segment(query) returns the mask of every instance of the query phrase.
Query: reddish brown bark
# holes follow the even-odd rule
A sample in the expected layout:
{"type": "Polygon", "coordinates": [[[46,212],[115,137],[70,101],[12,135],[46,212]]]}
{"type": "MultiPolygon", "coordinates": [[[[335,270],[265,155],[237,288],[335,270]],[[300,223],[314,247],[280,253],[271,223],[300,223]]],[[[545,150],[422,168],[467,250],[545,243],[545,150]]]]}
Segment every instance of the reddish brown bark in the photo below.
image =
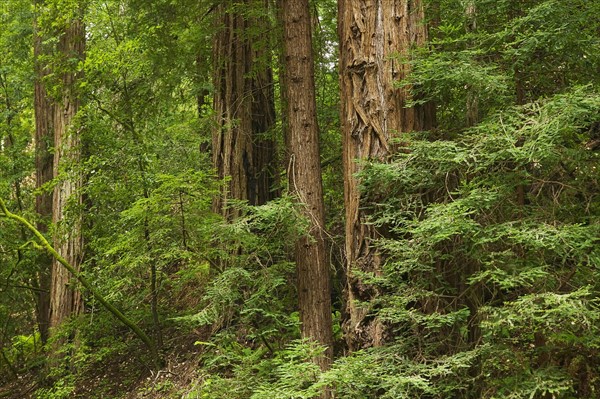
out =
{"type": "Polygon", "coordinates": [[[310,222],[310,231],[296,243],[296,257],[300,317],[303,336],[316,341],[327,348],[325,355],[316,360],[323,370],[330,366],[333,354],[330,275],[325,249],[324,230],[324,210],[319,148],[319,135],[316,114],[314,71],[310,14],[308,0],[283,0],[281,3],[284,28],[284,53],[287,108],[286,113],[289,136],[289,160],[288,175],[290,190],[302,204],[305,215],[310,222]]]}
{"type": "MultiPolygon", "coordinates": [[[[76,87],[78,76],[72,65],[68,65],[68,61],[75,59],[82,59],[84,55],[84,26],[80,19],[75,19],[68,22],[62,33],[57,46],[57,51],[60,57],[61,79],[61,89],[54,108],[54,173],[59,179],[53,193],[53,221],[56,226],[54,238],[54,247],[61,256],[78,271],[81,264],[83,253],[83,238],[81,230],[81,219],[79,215],[82,199],[81,193],[82,175],[76,170],[80,160],[80,131],[75,119],[80,103],[76,87]],[[66,209],[72,209],[72,214],[66,216],[66,209]]],[[[57,327],[67,318],[82,311],[82,301],[80,293],[72,284],[76,284],[67,270],[54,260],[52,266],[52,275],[50,295],[50,327],[57,327]]]]}
{"type": "MultiPolygon", "coordinates": [[[[270,131],[275,124],[275,104],[273,78],[271,66],[270,48],[254,46],[253,50],[254,66],[252,85],[252,132],[254,147],[252,182],[249,186],[249,195],[250,203],[258,205],[264,204],[268,201],[279,196],[277,151],[276,142],[270,131]]],[[[261,26],[268,26],[266,18],[254,20],[261,26]]],[[[264,1],[265,7],[269,1],[264,1]]]]}
{"type": "MultiPolygon", "coordinates": [[[[49,72],[45,61],[42,56],[47,55],[42,46],[42,37],[35,19],[33,40],[35,78],[34,87],[35,143],[36,189],[38,193],[36,197],[36,211],[41,219],[36,226],[41,233],[48,233],[48,225],[52,219],[52,193],[47,190],[41,188],[53,179],[53,155],[49,152],[54,140],[53,127],[54,110],[53,104],[47,93],[44,80],[49,72]]],[[[46,343],[49,337],[50,293],[52,259],[47,253],[40,253],[36,262],[39,268],[38,275],[38,284],[40,289],[37,299],[37,322],[42,342],[46,343]]],[[[36,2],[36,7],[42,3],[36,2]]]]}
{"type": "Polygon", "coordinates": [[[369,315],[370,309],[356,306],[357,301],[368,301],[377,295],[377,291],[362,282],[354,271],[380,273],[383,259],[372,243],[382,234],[375,227],[366,223],[368,216],[363,209],[356,174],[362,169],[360,160],[372,160],[385,161],[393,152],[392,139],[403,132],[430,129],[435,120],[433,106],[405,108],[410,96],[410,87],[399,88],[396,83],[405,78],[410,71],[408,63],[402,61],[412,46],[425,43],[427,36],[421,1],[350,0],[338,2],[338,32],[340,43],[341,122],[342,126],[346,219],[345,233],[346,237],[347,299],[348,319],[344,325],[348,346],[353,349],[381,344],[385,336],[382,324],[369,315]]]}
{"type": "MultiPolygon", "coordinates": [[[[265,135],[273,125],[275,118],[274,99],[272,90],[272,74],[268,63],[254,63],[257,59],[269,53],[269,49],[254,45],[257,38],[250,35],[250,27],[267,26],[268,18],[249,18],[231,7],[235,2],[227,1],[222,3],[216,8],[218,31],[215,38],[213,51],[214,69],[213,81],[215,90],[213,103],[216,121],[212,142],[213,162],[220,178],[230,178],[213,204],[213,209],[228,218],[235,216],[235,212],[227,208],[228,199],[246,200],[253,205],[260,205],[275,197],[275,193],[272,189],[276,179],[275,167],[276,163],[275,141],[265,135]]],[[[246,0],[238,2],[238,6],[266,7],[269,2],[246,0]]]]}

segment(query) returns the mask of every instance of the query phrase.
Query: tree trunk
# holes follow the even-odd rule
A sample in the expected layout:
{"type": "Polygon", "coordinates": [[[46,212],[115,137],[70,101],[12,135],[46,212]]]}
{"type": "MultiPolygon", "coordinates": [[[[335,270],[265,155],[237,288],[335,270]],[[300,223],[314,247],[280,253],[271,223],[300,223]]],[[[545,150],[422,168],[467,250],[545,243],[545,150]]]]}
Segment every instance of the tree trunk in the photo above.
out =
{"type": "MultiPolygon", "coordinates": [[[[466,117],[468,127],[475,126],[479,121],[479,96],[476,90],[470,85],[467,86],[466,103],[466,108],[467,112],[466,117]]],[[[466,4],[465,13],[466,20],[465,29],[467,33],[472,33],[476,31],[477,27],[477,9],[474,1],[470,1],[466,4]]]]}
{"type": "MultiPolygon", "coordinates": [[[[53,192],[53,221],[56,226],[54,245],[58,253],[78,271],[81,264],[83,253],[83,238],[81,230],[82,223],[80,215],[82,178],[81,173],[77,170],[80,159],[80,136],[79,127],[74,120],[79,108],[79,100],[76,87],[78,78],[77,68],[70,63],[75,59],[80,60],[84,57],[84,26],[80,19],[75,19],[68,22],[58,42],[57,49],[61,63],[61,84],[60,95],[54,108],[54,175],[60,178],[53,192]],[[67,208],[73,213],[66,216],[67,208]]],[[[79,291],[71,284],[75,284],[67,270],[54,260],[52,266],[52,277],[50,305],[50,327],[56,327],[69,317],[82,311],[82,301],[79,291]]]]}
{"type": "Polygon", "coordinates": [[[226,206],[229,199],[246,200],[253,205],[263,204],[274,197],[271,187],[274,182],[275,149],[273,140],[263,137],[274,123],[274,99],[272,93],[272,75],[268,65],[261,65],[259,70],[253,70],[253,64],[259,51],[268,53],[268,49],[253,49],[249,28],[258,24],[265,26],[267,19],[255,18],[251,21],[240,12],[231,10],[231,5],[258,6],[247,0],[240,2],[225,1],[217,7],[218,27],[213,48],[214,74],[214,106],[216,121],[212,144],[213,162],[220,178],[230,178],[213,204],[213,210],[229,218],[237,214],[226,206]]]}
{"type": "Polygon", "coordinates": [[[345,233],[346,238],[347,298],[347,318],[344,328],[350,349],[381,345],[385,337],[385,331],[381,323],[369,315],[371,310],[356,306],[356,301],[368,302],[378,295],[377,291],[363,283],[355,271],[380,274],[383,258],[371,243],[384,233],[366,223],[368,216],[363,209],[356,175],[361,169],[360,160],[372,160],[385,161],[394,151],[391,140],[402,132],[431,129],[436,119],[433,105],[409,108],[404,107],[410,98],[410,87],[397,88],[394,84],[408,75],[410,66],[400,60],[400,56],[407,56],[411,46],[423,44],[427,39],[423,8],[420,0],[389,1],[385,0],[366,1],[362,0],[338,1],[338,31],[340,43],[340,71],[341,113],[345,191],[346,222],[345,233]]]}
{"type": "MultiPolygon", "coordinates": [[[[48,73],[48,69],[42,58],[45,52],[42,46],[43,39],[37,25],[37,21],[35,19],[33,40],[35,78],[34,89],[35,133],[35,156],[36,178],[36,211],[39,216],[39,221],[36,226],[38,230],[44,234],[48,232],[48,224],[52,219],[52,195],[49,191],[40,189],[53,179],[53,156],[49,150],[54,140],[53,128],[54,110],[53,105],[47,94],[43,80],[48,73]]],[[[49,334],[50,296],[52,259],[47,253],[39,253],[36,262],[39,268],[38,275],[38,282],[40,290],[37,299],[37,321],[42,343],[46,344],[49,334]]],[[[40,2],[36,2],[37,7],[40,2]]]]}
{"type": "MultiPolygon", "coordinates": [[[[278,188],[279,176],[276,141],[270,131],[274,127],[276,118],[273,74],[271,66],[272,62],[270,43],[256,44],[262,37],[252,36],[252,52],[254,69],[252,75],[252,133],[254,148],[252,183],[250,187],[249,197],[252,204],[261,205],[281,195],[278,188]]],[[[270,7],[269,0],[257,0],[255,6],[263,7],[266,11],[262,17],[254,17],[251,21],[250,26],[260,26],[259,35],[265,36],[270,33],[271,28],[267,13],[270,7]]]]}
{"type": "Polygon", "coordinates": [[[322,369],[327,369],[331,364],[333,353],[330,274],[325,250],[324,229],[324,210],[319,148],[319,134],[317,126],[311,26],[308,0],[285,0],[281,2],[284,33],[284,53],[287,108],[286,112],[289,135],[289,170],[288,174],[290,190],[303,205],[304,212],[310,223],[310,231],[296,243],[296,257],[300,319],[303,336],[324,345],[327,349],[323,356],[316,360],[322,369]]]}

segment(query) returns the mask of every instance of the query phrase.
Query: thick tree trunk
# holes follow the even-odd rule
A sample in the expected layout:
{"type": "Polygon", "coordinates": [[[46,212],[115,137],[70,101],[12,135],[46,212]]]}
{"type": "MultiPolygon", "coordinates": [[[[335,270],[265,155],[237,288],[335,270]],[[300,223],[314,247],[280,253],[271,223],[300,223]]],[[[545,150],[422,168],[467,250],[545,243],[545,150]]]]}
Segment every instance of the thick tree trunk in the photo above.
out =
{"type": "MultiPolygon", "coordinates": [[[[221,195],[216,198],[213,204],[213,210],[222,214],[228,218],[235,216],[235,212],[227,208],[228,199],[245,200],[254,205],[263,204],[275,196],[271,189],[274,182],[275,149],[274,140],[265,137],[264,133],[272,127],[275,118],[274,101],[272,93],[272,75],[268,65],[261,65],[259,70],[253,70],[253,64],[259,50],[268,53],[268,49],[253,49],[249,27],[264,26],[268,19],[255,18],[251,21],[241,13],[231,9],[234,2],[228,0],[217,7],[218,21],[218,31],[215,38],[213,55],[214,65],[214,107],[216,122],[212,143],[213,163],[220,178],[230,177],[229,181],[223,188],[221,195]]],[[[238,3],[248,6],[262,6],[246,0],[238,3]]]]}
{"type": "MultiPolygon", "coordinates": [[[[81,20],[71,20],[59,40],[57,49],[61,59],[62,76],[60,97],[55,105],[54,120],[54,175],[59,177],[59,172],[64,173],[53,192],[53,221],[56,226],[54,245],[58,253],[77,270],[79,270],[83,253],[83,238],[81,230],[81,218],[79,214],[82,203],[81,189],[82,177],[77,168],[80,158],[80,139],[79,128],[74,120],[79,108],[79,100],[76,86],[78,76],[72,65],[67,65],[72,59],[82,59],[84,55],[84,28],[81,20]],[[69,208],[74,212],[68,216],[65,211],[69,208]]],[[[82,311],[82,300],[79,292],[73,285],[72,276],[54,259],[52,267],[52,278],[50,304],[50,327],[59,326],[68,317],[82,311]]]]}
{"type": "Polygon", "coordinates": [[[230,1],[221,3],[217,8],[220,29],[216,35],[214,46],[214,108],[216,120],[216,126],[213,136],[213,163],[218,173],[219,178],[230,177],[229,182],[223,186],[221,195],[216,198],[212,209],[229,217],[234,216],[225,207],[229,198],[244,200],[248,200],[248,178],[251,174],[250,167],[252,160],[251,108],[252,100],[250,95],[252,84],[249,76],[251,68],[251,51],[248,41],[243,35],[246,28],[246,21],[242,15],[229,11],[230,1]]]}
{"type": "MultiPolygon", "coordinates": [[[[252,134],[254,145],[253,169],[252,182],[249,186],[249,195],[250,203],[260,205],[279,196],[280,192],[277,186],[279,182],[278,175],[278,166],[276,141],[270,131],[274,127],[276,118],[273,73],[271,67],[272,62],[271,49],[267,43],[262,46],[253,45],[252,53],[254,68],[252,75],[252,134]]],[[[250,25],[265,27],[265,32],[261,32],[262,36],[268,34],[270,25],[267,15],[259,18],[254,18],[250,25]]],[[[269,7],[269,0],[259,0],[259,4],[262,3],[266,11],[269,7]]]]}
{"type": "Polygon", "coordinates": [[[417,108],[405,108],[406,103],[410,98],[410,88],[399,88],[394,85],[409,74],[409,65],[400,61],[400,56],[407,56],[411,46],[425,43],[427,35],[423,17],[423,8],[420,0],[386,1],[347,0],[338,2],[338,31],[340,42],[341,119],[343,136],[343,153],[345,189],[346,227],[347,307],[348,318],[345,324],[345,330],[348,346],[352,349],[382,344],[386,334],[381,323],[369,316],[370,310],[356,306],[356,301],[368,301],[377,295],[376,291],[362,282],[354,271],[380,273],[383,260],[380,253],[374,248],[373,243],[382,233],[373,226],[366,223],[368,215],[363,211],[356,174],[361,170],[360,160],[374,160],[385,161],[394,150],[391,140],[400,133],[431,128],[434,121],[434,108],[430,105],[417,108]]]}
{"type": "Polygon", "coordinates": [[[296,258],[298,281],[299,309],[303,336],[324,345],[327,349],[323,356],[316,360],[323,370],[330,366],[333,354],[330,273],[325,251],[324,228],[324,211],[319,148],[318,124],[317,126],[311,26],[308,0],[283,0],[281,4],[284,29],[284,52],[287,107],[286,111],[289,134],[289,185],[292,192],[303,205],[305,216],[310,220],[310,232],[296,243],[296,258]]]}
{"type": "MultiPolygon", "coordinates": [[[[36,226],[38,230],[44,234],[48,232],[48,226],[52,218],[52,193],[40,189],[53,179],[53,155],[49,152],[54,140],[53,128],[54,110],[53,105],[47,94],[43,80],[48,73],[47,67],[41,59],[45,53],[42,46],[42,38],[37,26],[37,21],[34,21],[34,57],[35,79],[34,88],[35,140],[36,189],[38,193],[36,197],[36,211],[41,219],[36,226]]],[[[38,275],[38,284],[40,289],[37,300],[37,321],[41,339],[44,344],[48,341],[49,334],[50,296],[52,257],[45,253],[40,253],[36,262],[39,268],[38,275]]]]}

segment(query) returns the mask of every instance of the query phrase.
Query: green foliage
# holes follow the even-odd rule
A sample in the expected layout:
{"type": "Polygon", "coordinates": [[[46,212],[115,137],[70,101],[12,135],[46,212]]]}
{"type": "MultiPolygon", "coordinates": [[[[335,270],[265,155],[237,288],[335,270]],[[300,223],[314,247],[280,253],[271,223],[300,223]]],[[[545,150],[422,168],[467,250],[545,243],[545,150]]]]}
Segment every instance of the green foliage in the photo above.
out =
{"type": "Polygon", "coordinates": [[[293,343],[275,357],[271,363],[272,370],[270,374],[270,380],[258,386],[250,399],[266,399],[270,398],[283,399],[287,398],[300,399],[308,399],[317,397],[322,389],[324,389],[324,384],[319,381],[321,370],[312,360],[322,353],[323,349],[311,343],[302,341],[298,341],[293,343]]]}
{"type": "Polygon", "coordinates": [[[471,365],[476,363],[481,354],[480,349],[449,355],[441,356],[436,359],[411,359],[403,355],[411,343],[391,344],[386,347],[361,351],[336,362],[330,371],[324,373],[321,383],[331,385],[338,396],[345,398],[445,398],[468,389],[468,375],[471,365]]]}
{"type": "Polygon", "coordinates": [[[3,351],[2,357],[0,357],[0,364],[6,368],[10,367],[22,369],[30,369],[42,363],[43,359],[41,357],[42,353],[39,332],[31,335],[16,335],[12,337],[12,342],[6,349],[2,349],[3,351]]]}
{"type": "MultiPolygon", "coordinates": [[[[0,3],[0,66],[0,196],[7,199],[9,207],[31,215],[33,206],[32,188],[29,183],[33,167],[33,156],[31,132],[33,127],[31,99],[33,95],[32,58],[29,45],[32,33],[32,13],[28,2],[17,0],[8,0],[0,3]]],[[[36,268],[35,260],[23,245],[23,231],[19,226],[0,218],[0,353],[0,382],[12,376],[15,371],[31,369],[38,363],[41,346],[29,313],[36,286],[31,280],[35,278],[36,268]]]]}
{"type": "Polygon", "coordinates": [[[489,0],[458,1],[454,0],[430,1],[430,17],[433,21],[430,31],[432,39],[426,48],[417,49],[411,62],[413,70],[406,82],[415,86],[416,102],[434,101],[438,108],[437,119],[447,132],[454,133],[467,126],[467,112],[474,107],[480,120],[497,111],[515,103],[524,104],[548,95],[562,92],[574,85],[592,83],[598,84],[597,66],[600,42],[597,33],[597,22],[594,17],[600,10],[597,3],[583,0],[568,2],[557,0],[528,0],[521,2],[510,0],[493,1],[489,0]]]}
{"type": "Polygon", "coordinates": [[[307,399],[317,397],[324,385],[320,379],[321,373],[318,367],[311,361],[314,357],[319,355],[323,349],[311,343],[299,340],[291,342],[273,357],[265,357],[265,349],[257,349],[243,348],[240,344],[231,342],[226,346],[220,348],[223,354],[204,365],[212,368],[219,364],[231,369],[232,377],[227,378],[220,374],[212,374],[204,379],[202,383],[194,392],[199,398],[213,398],[217,397],[226,399],[241,398],[259,399],[264,398],[282,398],[307,399]]]}
{"type": "Polygon", "coordinates": [[[215,237],[212,242],[218,249],[212,253],[213,277],[206,290],[199,313],[184,317],[178,320],[194,325],[211,326],[214,332],[222,328],[236,326],[242,335],[241,339],[265,345],[272,351],[272,345],[285,344],[287,334],[294,336],[299,333],[297,322],[289,315],[294,309],[294,293],[293,288],[294,264],[288,261],[288,254],[295,240],[305,232],[307,224],[291,198],[285,196],[262,206],[250,207],[242,203],[237,204],[243,215],[231,223],[223,224],[215,232],[215,237]]]}
{"type": "MultiPolygon", "coordinates": [[[[211,39],[217,28],[211,2],[184,0],[43,1],[5,0],[0,3],[0,192],[10,209],[34,221],[33,66],[31,46],[34,14],[45,54],[39,61],[50,66],[44,82],[55,96],[61,88],[59,76],[65,72],[82,72],[77,92],[83,102],[77,122],[82,134],[82,163],[61,168],[58,180],[76,172],[85,175],[84,206],[71,208],[67,216],[84,215],[86,250],[82,274],[146,330],[164,331],[167,352],[181,336],[196,343],[198,378],[187,391],[188,398],[316,398],[327,385],[339,398],[595,398],[600,390],[599,348],[600,182],[599,2],[580,0],[429,0],[430,42],[410,54],[411,74],[398,86],[409,85],[414,94],[411,105],[435,102],[438,126],[430,132],[401,133],[396,139],[407,147],[384,163],[364,161],[361,202],[383,234],[377,244],[385,261],[381,272],[358,276],[380,294],[374,300],[357,304],[382,322],[385,342],[381,347],[344,354],[342,331],[345,281],[340,267],[333,293],[337,358],[330,370],[322,373],[311,360],[323,349],[301,340],[296,302],[295,268],[290,256],[297,239],[308,226],[288,196],[258,207],[232,202],[241,216],[229,222],[211,213],[212,199],[219,191],[207,149],[214,121],[210,111],[211,39]],[[62,31],[79,17],[86,23],[86,59],[60,56],[55,50],[62,31]],[[152,316],[154,298],[157,305],[158,326],[152,316]]],[[[1,381],[39,365],[41,349],[35,325],[38,267],[23,230],[16,224],[0,218],[0,376],[1,381]]],[[[54,386],[37,389],[38,398],[60,398],[85,395],[76,389],[92,381],[106,379],[92,395],[113,397],[110,378],[91,374],[108,366],[122,371],[123,358],[146,362],[135,341],[85,292],[85,312],[53,333],[74,368],[49,370],[54,386]]],[[[318,104],[327,225],[335,241],[341,234],[344,215],[340,140],[335,1],[312,1],[318,104]]],[[[252,24],[243,37],[261,51],[253,67],[258,71],[277,59],[278,30],[274,9],[265,14],[263,1],[231,2],[226,9],[252,19],[266,17],[273,25],[252,24]]],[[[139,389],[140,395],[182,396],[175,382],[167,378],[139,389]]],[[[332,263],[344,263],[344,254],[334,242],[331,251],[332,263]]],[[[138,381],[145,371],[135,370],[127,378],[138,381]]],[[[270,133],[280,142],[281,123],[270,133]]]]}
{"type": "MultiPolygon", "coordinates": [[[[597,87],[598,22],[589,18],[599,10],[594,2],[528,1],[518,7],[511,1],[473,1],[475,24],[467,15],[464,2],[439,1],[439,20],[432,32],[434,38],[428,48],[414,50],[413,73],[405,83],[413,84],[415,103],[436,102],[440,129],[426,134],[416,132],[397,138],[409,148],[388,164],[369,164],[362,177],[363,193],[372,213],[371,222],[388,230],[390,235],[378,242],[387,259],[383,276],[364,276],[384,294],[365,307],[383,321],[400,343],[393,351],[407,366],[416,360],[425,367],[411,373],[412,392],[404,371],[369,360],[374,372],[356,375],[355,379],[366,383],[343,397],[385,397],[447,397],[476,398],[595,397],[598,387],[596,350],[598,330],[597,282],[598,249],[598,151],[588,149],[597,137],[600,104],[597,87]],[[459,366],[431,379],[432,364],[454,358],[459,366]],[[391,369],[399,378],[389,387],[377,375],[391,369]],[[478,118],[470,129],[465,114],[475,111],[478,118]]],[[[340,370],[352,370],[351,363],[340,370]]]]}
{"type": "MultiPolygon", "coordinates": [[[[147,198],[143,197],[132,203],[130,208],[123,211],[120,216],[120,231],[110,238],[114,240],[110,248],[102,252],[103,257],[113,260],[112,264],[103,268],[103,272],[113,275],[112,284],[132,285],[131,272],[152,262],[158,269],[167,272],[171,269],[175,271],[185,265],[193,268],[202,263],[197,254],[206,253],[210,238],[210,231],[205,226],[214,219],[209,210],[211,197],[214,193],[215,185],[211,178],[202,172],[185,171],[178,175],[156,175],[156,188],[150,192],[147,198]],[[119,270],[124,272],[125,281],[120,283],[114,279],[119,270]]],[[[127,295],[126,291],[121,291],[120,295],[127,295]]]]}
{"type": "Polygon", "coordinates": [[[66,399],[71,397],[75,390],[75,380],[71,377],[64,377],[57,381],[52,387],[46,388],[42,388],[37,390],[34,397],[37,399],[66,399]]]}
{"type": "MultiPolygon", "coordinates": [[[[362,177],[365,196],[371,202],[372,222],[389,228],[391,235],[379,243],[387,258],[384,276],[370,279],[384,294],[369,306],[394,332],[395,338],[416,342],[397,353],[410,359],[421,356],[431,363],[449,355],[459,357],[473,348],[485,354],[462,366],[485,377],[464,380],[446,393],[422,391],[442,397],[450,393],[458,396],[465,387],[483,397],[535,397],[548,394],[557,397],[586,397],[597,388],[595,351],[599,325],[597,273],[599,226],[597,222],[600,210],[593,198],[598,194],[598,152],[586,150],[586,144],[593,137],[590,128],[599,117],[600,97],[592,86],[578,87],[536,103],[511,108],[493,115],[453,141],[428,141],[418,133],[407,135],[411,150],[400,154],[390,164],[374,164],[366,169],[362,177]],[[569,370],[576,353],[583,354],[569,370]]],[[[443,378],[448,389],[460,373],[450,370],[443,378]]]]}
{"type": "Polygon", "coordinates": [[[144,322],[152,324],[155,331],[172,316],[189,307],[194,307],[207,280],[213,227],[218,220],[210,211],[212,197],[216,192],[218,185],[208,167],[208,156],[199,149],[209,123],[198,118],[195,96],[199,82],[194,65],[197,46],[201,46],[198,27],[190,22],[198,5],[188,1],[170,2],[109,1],[91,6],[85,17],[94,22],[88,28],[84,91],[88,99],[84,139],[89,156],[82,166],[86,179],[85,194],[88,198],[86,218],[87,251],[85,271],[94,281],[100,291],[108,293],[108,298],[144,322]]]}
{"type": "Polygon", "coordinates": [[[310,360],[323,350],[303,342],[289,344],[300,336],[299,319],[296,310],[294,284],[295,275],[294,264],[288,261],[290,249],[297,238],[305,233],[307,224],[292,198],[285,196],[262,206],[250,207],[242,203],[236,204],[242,215],[231,223],[221,225],[213,241],[220,248],[213,261],[212,278],[202,299],[200,312],[176,319],[180,323],[195,326],[208,326],[213,334],[210,341],[198,341],[197,345],[203,349],[202,368],[206,376],[201,379],[195,391],[198,397],[243,398],[261,398],[271,394],[279,397],[312,398],[320,388],[313,386],[319,376],[318,367],[310,360]]]}

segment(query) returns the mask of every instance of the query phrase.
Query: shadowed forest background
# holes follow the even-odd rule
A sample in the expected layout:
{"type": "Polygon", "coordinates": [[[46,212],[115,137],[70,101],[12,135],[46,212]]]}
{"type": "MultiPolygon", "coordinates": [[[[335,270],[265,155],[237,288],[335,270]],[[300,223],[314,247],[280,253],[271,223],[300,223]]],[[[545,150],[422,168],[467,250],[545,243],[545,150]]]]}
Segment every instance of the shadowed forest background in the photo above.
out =
{"type": "Polygon", "coordinates": [[[370,399],[563,399],[600,398],[600,1],[579,0],[0,0],[0,398],[370,399]]]}

